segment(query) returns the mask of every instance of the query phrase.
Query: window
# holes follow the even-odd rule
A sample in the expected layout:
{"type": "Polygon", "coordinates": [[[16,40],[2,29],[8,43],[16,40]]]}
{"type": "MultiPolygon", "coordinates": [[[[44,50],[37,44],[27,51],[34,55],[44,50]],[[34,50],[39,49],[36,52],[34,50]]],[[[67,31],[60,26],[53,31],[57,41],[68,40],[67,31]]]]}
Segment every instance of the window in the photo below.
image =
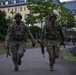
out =
{"type": "Polygon", "coordinates": [[[73,11],[76,13],[76,10],[73,11]]]}
{"type": "Polygon", "coordinates": [[[73,11],[73,14],[76,14],[76,9],[71,10],[73,11]]]}
{"type": "Polygon", "coordinates": [[[25,13],[24,18],[26,18],[26,14],[25,13]]]}
{"type": "Polygon", "coordinates": [[[22,7],[20,7],[20,11],[22,11],[22,7]]]}
{"type": "Polygon", "coordinates": [[[24,7],[24,11],[26,11],[26,7],[24,7]]]}
{"type": "Polygon", "coordinates": [[[13,9],[12,10],[13,12],[13,9]]]}
{"type": "Polygon", "coordinates": [[[8,12],[10,12],[10,8],[8,8],[8,12]]]}
{"type": "Polygon", "coordinates": [[[15,8],[15,12],[17,12],[17,8],[15,8]]]}
{"type": "Polygon", "coordinates": [[[4,8],[3,11],[5,12],[4,8]]]}

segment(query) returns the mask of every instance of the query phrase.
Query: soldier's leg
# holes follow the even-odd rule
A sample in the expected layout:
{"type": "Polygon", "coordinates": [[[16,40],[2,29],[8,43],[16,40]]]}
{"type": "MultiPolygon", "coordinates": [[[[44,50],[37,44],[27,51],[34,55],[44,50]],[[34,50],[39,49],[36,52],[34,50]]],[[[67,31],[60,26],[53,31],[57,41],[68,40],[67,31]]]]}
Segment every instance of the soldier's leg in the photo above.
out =
{"type": "Polygon", "coordinates": [[[14,46],[11,46],[12,56],[12,60],[14,64],[15,68],[15,69],[13,70],[18,71],[18,52],[17,54],[18,50],[18,47],[16,45],[12,45],[14,46]]]}
{"type": "Polygon", "coordinates": [[[21,59],[24,55],[25,45],[25,43],[23,43],[19,45],[18,52],[19,57],[18,60],[18,65],[21,65],[21,59]]]}
{"type": "Polygon", "coordinates": [[[49,58],[50,60],[50,70],[53,71],[54,70],[55,58],[49,58]]]}
{"type": "Polygon", "coordinates": [[[12,55],[12,59],[15,67],[15,69],[13,70],[18,71],[18,64],[17,53],[13,53],[12,55]]]}
{"type": "Polygon", "coordinates": [[[50,66],[50,70],[53,71],[54,69],[55,59],[53,51],[53,47],[52,46],[48,46],[47,49],[48,55],[49,53],[49,58],[50,66]]]}
{"type": "Polygon", "coordinates": [[[18,53],[19,57],[18,58],[18,65],[21,65],[22,62],[21,59],[22,58],[24,54],[22,53],[18,53]]]}
{"type": "Polygon", "coordinates": [[[52,47],[54,48],[54,55],[56,59],[57,57],[58,59],[59,55],[60,48],[57,46],[52,47]]]}

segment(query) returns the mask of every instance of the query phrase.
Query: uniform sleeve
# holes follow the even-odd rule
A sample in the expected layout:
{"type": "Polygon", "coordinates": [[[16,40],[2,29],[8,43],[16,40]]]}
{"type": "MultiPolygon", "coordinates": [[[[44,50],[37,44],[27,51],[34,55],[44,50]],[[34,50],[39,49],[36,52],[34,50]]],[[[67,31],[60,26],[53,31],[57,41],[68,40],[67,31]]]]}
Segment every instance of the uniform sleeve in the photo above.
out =
{"type": "Polygon", "coordinates": [[[9,46],[11,36],[12,28],[10,25],[7,30],[7,33],[5,39],[5,45],[8,46],[9,46]]]}
{"type": "Polygon", "coordinates": [[[32,43],[35,43],[35,40],[31,32],[30,31],[29,27],[27,26],[25,26],[25,30],[28,34],[29,35],[29,39],[30,39],[32,43]]]}
{"type": "Polygon", "coordinates": [[[47,22],[45,22],[44,26],[43,26],[41,34],[42,38],[42,39],[46,38],[47,30],[46,31],[47,22]]]}
{"type": "Polygon", "coordinates": [[[47,37],[46,34],[47,34],[46,29],[46,24],[47,26],[46,22],[43,28],[42,28],[40,40],[43,42],[45,41],[43,40],[47,37]]]}
{"type": "Polygon", "coordinates": [[[62,31],[62,27],[59,23],[59,28],[60,36],[64,42],[65,39],[65,34],[63,30],[62,31]]]}

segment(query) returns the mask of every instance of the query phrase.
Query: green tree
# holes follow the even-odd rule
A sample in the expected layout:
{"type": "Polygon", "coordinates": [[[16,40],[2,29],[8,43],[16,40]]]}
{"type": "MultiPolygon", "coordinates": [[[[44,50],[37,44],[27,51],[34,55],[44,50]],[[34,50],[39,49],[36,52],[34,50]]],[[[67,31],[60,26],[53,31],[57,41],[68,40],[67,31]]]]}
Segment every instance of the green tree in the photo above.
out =
{"type": "Polygon", "coordinates": [[[0,19],[1,17],[0,22],[0,40],[3,40],[5,37],[8,26],[8,20],[6,19],[6,15],[5,11],[1,11],[0,9],[0,19]]]}
{"type": "Polygon", "coordinates": [[[59,4],[60,7],[59,8],[58,12],[60,15],[59,16],[59,20],[62,24],[65,28],[66,27],[70,28],[75,26],[75,20],[74,16],[70,10],[64,7],[63,8],[63,4],[59,4]]]}
{"type": "Polygon", "coordinates": [[[12,18],[13,20],[13,15],[16,13],[12,10],[12,11],[9,12],[12,14],[12,18]]]}
{"type": "Polygon", "coordinates": [[[26,24],[31,24],[33,27],[34,23],[36,23],[36,22],[32,14],[27,14],[27,18],[25,18],[26,22],[26,24]]]}
{"type": "Polygon", "coordinates": [[[67,23],[66,27],[69,28],[75,27],[75,22],[74,17],[69,17],[67,21],[67,23]]]}
{"type": "MultiPolygon", "coordinates": [[[[47,16],[55,11],[57,12],[59,18],[58,18],[60,22],[61,22],[65,23],[62,25],[67,25],[68,19],[70,15],[72,15],[69,11],[68,9],[63,6],[65,3],[55,4],[52,3],[53,0],[47,0],[49,1],[41,0],[29,0],[27,1],[32,3],[28,6],[28,8],[30,11],[29,15],[30,14],[34,15],[31,17],[29,17],[31,20],[32,21],[34,21],[38,23],[41,23],[41,29],[43,25],[43,21],[44,22],[47,20],[47,16]],[[32,19],[32,18],[33,18],[34,19],[32,19]]],[[[28,18],[28,17],[27,17],[27,18],[28,18]]]]}
{"type": "MultiPolygon", "coordinates": [[[[28,7],[28,8],[30,11],[29,15],[30,14],[33,14],[33,20],[38,23],[41,23],[41,29],[43,25],[43,21],[44,22],[46,17],[48,14],[53,12],[53,8],[51,8],[55,6],[56,5],[51,3],[52,1],[53,0],[48,0],[48,2],[47,2],[43,0],[28,0],[28,2],[32,2],[28,7]]],[[[31,17],[30,16],[30,18],[31,18],[31,17]]]]}
{"type": "Polygon", "coordinates": [[[41,33],[41,28],[37,26],[29,26],[31,32],[36,39],[36,34],[39,33],[41,33]]]}

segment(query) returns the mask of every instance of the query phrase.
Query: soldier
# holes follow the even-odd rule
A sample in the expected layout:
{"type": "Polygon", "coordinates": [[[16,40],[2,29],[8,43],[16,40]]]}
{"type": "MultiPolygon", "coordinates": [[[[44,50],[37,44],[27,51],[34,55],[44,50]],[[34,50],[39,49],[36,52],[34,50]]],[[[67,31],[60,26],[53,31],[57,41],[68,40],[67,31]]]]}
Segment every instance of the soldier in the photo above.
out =
{"type": "Polygon", "coordinates": [[[52,72],[54,69],[55,59],[59,57],[59,52],[61,44],[63,45],[64,43],[64,36],[61,25],[56,21],[57,17],[58,16],[54,13],[53,12],[50,16],[49,14],[48,20],[45,24],[42,30],[41,42],[44,42],[44,44],[46,47],[46,49],[49,55],[50,69],[52,72]]]}
{"type": "Polygon", "coordinates": [[[20,13],[16,13],[14,18],[15,20],[8,28],[5,40],[5,48],[8,48],[10,46],[12,54],[12,59],[15,66],[15,67],[14,71],[18,71],[19,66],[17,65],[21,65],[21,59],[23,56],[24,55],[25,47],[27,40],[29,34],[29,36],[32,43],[33,48],[34,47],[36,42],[35,41],[35,40],[29,29],[27,25],[25,25],[25,24],[22,20],[21,22],[22,16],[20,13]]]}
{"type": "Polygon", "coordinates": [[[74,48],[75,46],[75,38],[73,36],[72,41],[74,48]]]}

